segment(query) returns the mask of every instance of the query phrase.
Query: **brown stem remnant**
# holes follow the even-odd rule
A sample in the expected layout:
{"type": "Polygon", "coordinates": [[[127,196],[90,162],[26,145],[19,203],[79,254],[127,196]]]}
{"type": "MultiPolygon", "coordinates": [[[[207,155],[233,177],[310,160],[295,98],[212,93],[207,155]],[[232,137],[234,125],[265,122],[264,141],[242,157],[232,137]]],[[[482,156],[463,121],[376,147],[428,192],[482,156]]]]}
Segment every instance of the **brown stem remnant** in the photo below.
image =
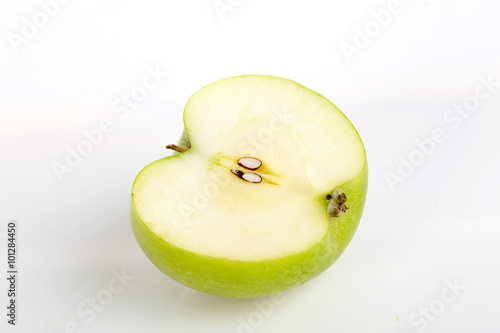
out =
{"type": "Polygon", "coordinates": [[[332,194],[333,195],[327,195],[326,200],[330,200],[328,206],[328,212],[329,218],[334,218],[339,217],[349,209],[346,205],[347,199],[346,195],[340,189],[336,189],[332,194]]]}

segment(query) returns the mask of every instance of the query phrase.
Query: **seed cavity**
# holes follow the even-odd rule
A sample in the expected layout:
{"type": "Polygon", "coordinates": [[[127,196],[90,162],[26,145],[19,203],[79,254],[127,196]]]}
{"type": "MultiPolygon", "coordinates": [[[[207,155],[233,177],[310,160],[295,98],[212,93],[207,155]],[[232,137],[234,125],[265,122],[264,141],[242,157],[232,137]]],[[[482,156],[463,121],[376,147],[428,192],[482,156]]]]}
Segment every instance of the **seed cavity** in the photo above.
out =
{"type": "Polygon", "coordinates": [[[255,173],[244,173],[241,177],[242,179],[252,183],[261,183],[262,181],[262,180],[261,176],[255,173]]]}
{"type": "Polygon", "coordinates": [[[260,160],[252,157],[243,157],[239,159],[237,163],[241,166],[249,170],[253,170],[252,171],[259,169],[261,167],[262,163],[260,160]]]}
{"type": "MultiPolygon", "coordinates": [[[[238,159],[237,164],[247,170],[253,171],[259,169],[262,165],[262,161],[256,158],[252,157],[242,157],[238,159]]],[[[244,172],[240,170],[236,169],[230,169],[233,174],[241,179],[251,183],[260,183],[264,180],[259,174],[252,172],[244,172]]]]}

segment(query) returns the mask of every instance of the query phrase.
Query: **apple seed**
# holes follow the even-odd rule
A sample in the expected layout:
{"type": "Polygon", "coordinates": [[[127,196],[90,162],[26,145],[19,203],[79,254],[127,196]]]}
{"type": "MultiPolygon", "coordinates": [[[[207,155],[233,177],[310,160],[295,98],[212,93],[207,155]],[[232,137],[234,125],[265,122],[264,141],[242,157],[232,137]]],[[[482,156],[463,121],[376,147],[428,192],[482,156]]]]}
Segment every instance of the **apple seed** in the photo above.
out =
{"type": "Polygon", "coordinates": [[[257,170],[262,164],[262,162],[258,159],[251,157],[243,157],[238,160],[238,165],[239,165],[249,170],[257,170]]]}
{"type": "Polygon", "coordinates": [[[262,181],[262,177],[259,175],[255,173],[243,173],[242,171],[235,169],[231,169],[231,172],[236,176],[248,182],[253,183],[261,183],[262,181]]]}
{"type": "Polygon", "coordinates": [[[261,176],[255,173],[245,173],[240,177],[244,180],[253,183],[261,183],[262,181],[262,180],[261,176]]]}

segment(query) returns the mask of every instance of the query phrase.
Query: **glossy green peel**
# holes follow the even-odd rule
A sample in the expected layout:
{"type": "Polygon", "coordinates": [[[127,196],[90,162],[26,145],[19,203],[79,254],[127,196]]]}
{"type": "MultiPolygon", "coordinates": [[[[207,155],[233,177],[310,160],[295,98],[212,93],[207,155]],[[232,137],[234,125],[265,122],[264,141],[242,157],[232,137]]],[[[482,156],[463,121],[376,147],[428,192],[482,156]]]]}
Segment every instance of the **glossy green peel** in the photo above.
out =
{"type": "MultiPolygon", "coordinates": [[[[140,247],[157,268],[173,279],[193,289],[215,295],[240,298],[249,298],[266,296],[298,286],[318,275],[329,267],[343,252],[354,235],[362,214],[366,196],[368,177],[366,161],[361,141],[355,130],[345,117],[336,107],[321,96],[289,80],[264,76],[244,76],[221,80],[201,90],[192,97],[185,110],[186,130],[178,145],[192,149],[154,162],[144,168],[137,177],[132,190],[131,217],[132,228],[140,247]],[[229,186],[220,187],[221,191],[233,191],[215,196],[208,204],[210,208],[196,209],[189,216],[193,221],[179,218],[177,210],[179,197],[191,195],[171,191],[169,184],[175,184],[176,175],[170,174],[176,164],[185,165],[185,172],[204,170],[205,164],[209,174],[215,168],[229,172],[233,166],[230,161],[233,156],[249,156],[226,143],[224,134],[204,148],[200,136],[191,141],[190,118],[205,116],[199,105],[208,105],[207,109],[213,109],[210,105],[228,103],[228,98],[221,98],[214,91],[223,95],[233,88],[231,96],[244,90],[240,98],[250,95],[250,100],[242,103],[245,112],[235,118],[234,123],[225,122],[233,126],[245,121],[244,117],[254,117],[247,127],[239,127],[240,131],[255,131],[253,119],[260,119],[247,108],[258,98],[263,105],[273,103],[277,99],[282,103],[278,95],[304,92],[304,100],[317,99],[323,109],[318,115],[324,126],[328,126],[328,119],[321,116],[330,112],[340,113],[343,122],[336,132],[345,131],[348,137],[357,138],[352,145],[356,147],[358,156],[350,165],[345,163],[345,171],[338,171],[338,176],[316,180],[307,176],[307,171],[321,165],[324,152],[312,153],[304,158],[304,171],[289,170],[293,177],[280,167],[280,161],[273,161],[274,153],[262,159],[262,167],[252,172],[261,173],[264,180],[262,184],[250,184],[228,172],[229,186]],[[262,206],[260,211],[272,215],[268,220],[254,220],[243,205],[241,221],[232,215],[240,209],[238,199],[244,198],[245,203],[256,201],[255,212],[257,217],[260,202],[268,202],[259,197],[269,195],[269,202],[277,202],[272,208],[262,206]],[[285,202],[280,205],[273,194],[283,195],[293,192],[290,197],[298,202],[288,207],[311,207],[311,212],[303,215],[311,217],[295,221],[288,221],[298,215],[284,210],[285,202]],[[346,195],[348,210],[336,217],[328,217],[329,196],[337,190],[346,195]],[[207,234],[207,244],[200,244],[204,238],[194,238],[200,226],[206,228],[206,223],[213,223],[215,232],[224,233],[226,229],[239,231],[235,234],[225,234],[217,244],[207,234]],[[296,231],[285,229],[290,235],[276,234],[288,222],[291,227],[298,226],[296,231]],[[257,235],[263,235],[255,240],[255,250],[247,239],[252,231],[257,235]],[[292,245],[302,237],[308,239],[295,251],[292,245]],[[263,248],[272,240],[278,244],[269,248],[269,256],[263,248]],[[242,248],[235,248],[227,237],[237,238],[236,244],[241,244],[242,248]],[[180,224],[186,222],[186,226],[170,225],[169,215],[180,224]],[[200,163],[189,163],[190,156],[200,156],[200,163]],[[259,230],[241,231],[237,224],[259,230]],[[347,177],[351,179],[340,184],[335,180],[347,177]],[[224,208],[227,201],[228,218],[226,222],[224,208]],[[271,223],[277,223],[273,228],[266,229],[271,223]],[[308,228],[313,221],[318,227],[308,228]],[[293,240],[290,247],[286,240],[293,240]],[[222,160],[212,156],[224,156],[222,160]],[[269,83],[262,91],[258,89],[269,83]],[[257,92],[252,97],[254,86],[257,92]],[[265,92],[269,96],[260,98],[265,92]],[[353,170],[359,170],[351,177],[353,170]],[[215,102],[210,100],[214,94],[215,102]],[[229,156],[226,164],[225,156],[229,156]]],[[[300,137],[307,126],[299,115],[294,123],[287,124],[295,137],[300,137]]],[[[285,150],[288,126],[275,144],[285,150]]],[[[349,156],[349,149],[336,148],[334,156],[349,156]]],[[[327,127],[318,129],[318,133],[330,133],[327,127]]],[[[223,128],[219,132],[231,133],[223,128]]],[[[206,134],[205,139],[210,141],[210,135],[206,134]]],[[[307,117],[314,117],[308,112],[307,117]]],[[[199,130],[194,124],[194,131],[199,130]]],[[[229,103],[240,103],[236,100],[229,103]]]]}

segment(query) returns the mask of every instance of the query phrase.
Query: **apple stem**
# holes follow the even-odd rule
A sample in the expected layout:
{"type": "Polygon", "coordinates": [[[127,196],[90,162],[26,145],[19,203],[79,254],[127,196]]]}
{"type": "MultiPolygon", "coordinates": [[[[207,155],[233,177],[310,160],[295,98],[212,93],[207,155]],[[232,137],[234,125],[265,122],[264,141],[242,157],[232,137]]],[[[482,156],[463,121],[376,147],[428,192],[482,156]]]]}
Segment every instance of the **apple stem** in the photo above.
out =
{"type": "Polygon", "coordinates": [[[178,152],[185,152],[189,150],[189,148],[187,148],[173,144],[170,144],[166,146],[166,149],[170,149],[178,152]]]}

